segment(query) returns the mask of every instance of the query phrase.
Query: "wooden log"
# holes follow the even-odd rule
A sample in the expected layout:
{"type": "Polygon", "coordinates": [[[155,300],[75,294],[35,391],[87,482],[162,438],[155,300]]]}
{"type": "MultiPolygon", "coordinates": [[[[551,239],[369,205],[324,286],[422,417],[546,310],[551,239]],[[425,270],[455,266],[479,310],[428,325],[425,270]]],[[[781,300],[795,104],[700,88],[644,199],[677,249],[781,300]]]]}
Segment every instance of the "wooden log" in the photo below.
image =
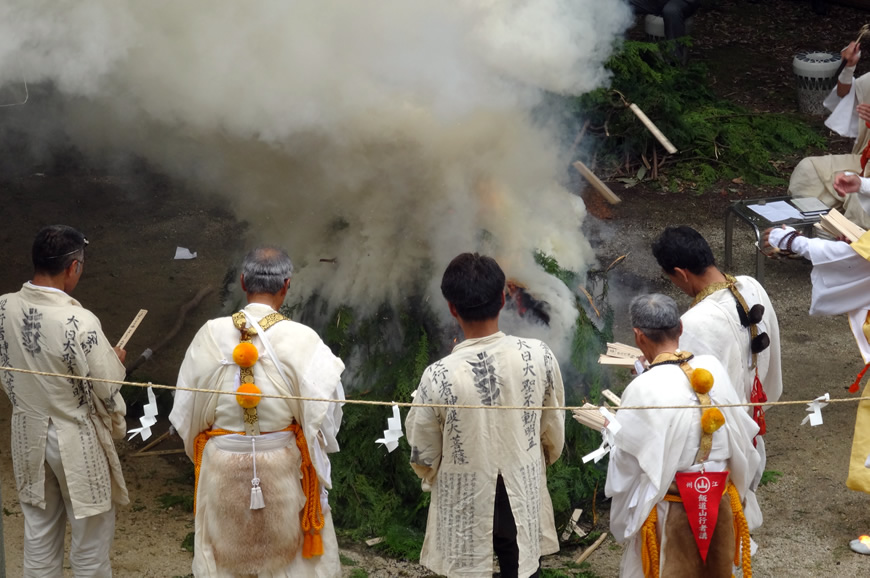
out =
{"type": "Polygon", "coordinates": [[[607,537],[607,532],[604,532],[594,543],[585,550],[575,559],[575,563],[579,564],[586,560],[604,541],[607,537]]]}
{"type": "Polygon", "coordinates": [[[575,161],[573,164],[574,167],[592,187],[596,189],[606,200],[612,204],[618,204],[622,200],[581,161],[575,161]]]}
{"type": "Polygon", "coordinates": [[[662,145],[666,149],[669,154],[675,154],[678,150],[636,104],[633,103],[629,105],[629,109],[635,114],[653,135],[662,145]]]}
{"type": "Polygon", "coordinates": [[[139,457],[154,456],[176,454],[184,453],[185,451],[183,448],[176,449],[158,450],[146,452],[138,452],[133,454],[129,454],[129,457],[139,457]]]}
{"type": "Polygon", "coordinates": [[[136,452],[136,454],[141,454],[146,452],[166,439],[170,436],[170,431],[168,430],[159,436],[158,436],[136,452]]]}

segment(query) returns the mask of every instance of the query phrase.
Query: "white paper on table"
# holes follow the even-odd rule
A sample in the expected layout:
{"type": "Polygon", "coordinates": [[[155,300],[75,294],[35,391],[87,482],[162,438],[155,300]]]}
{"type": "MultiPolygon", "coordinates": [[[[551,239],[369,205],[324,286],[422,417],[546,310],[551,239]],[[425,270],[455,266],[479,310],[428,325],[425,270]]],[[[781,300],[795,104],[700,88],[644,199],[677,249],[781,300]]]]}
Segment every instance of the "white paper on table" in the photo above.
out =
{"type": "Polygon", "coordinates": [[[151,386],[147,388],[148,402],[143,409],[143,415],[140,419],[141,427],[132,429],[126,433],[130,434],[128,441],[139,434],[144,442],[152,435],[151,427],[156,424],[158,412],[155,395],[151,386]]]}
{"type": "Polygon", "coordinates": [[[822,396],[817,397],[816,399],[809,403],[806,411],[811,412],[802,420],[801,425],[803,425],[809,421],[811,426],[817,426],[822,424],[823,422],[821,411],[822,408],[828,405],[826,402],[830,400],[830,395],[827,393],[822,396]]]}
{"type": "Polygon", "coordinates": [[[198,256],[196,252],[191,252],[189,249],[181,247],[177,247],[176,252],[174,258],[176,260],[181,260],[194,259],[198,256]]]}
{"type": "Polygon", "coordinates": [[[384,430],[384,437],[376,440],[376,443],[382,443],[387,448],[388,452],[394,451],[398,446],[398,440],[403,436],[400,412],[398,405],[392,405],[393,417],[387,419],[388,430],[384,430]]]}
{"type": "Polygon", "coordinates": [[[777,201],[763,204],[757,204],[747,205],[752,211],[761,216],[772,223],[777,223],[792,219],[803,219],[804,217],[800,211],[786,201],[777,201]]]}

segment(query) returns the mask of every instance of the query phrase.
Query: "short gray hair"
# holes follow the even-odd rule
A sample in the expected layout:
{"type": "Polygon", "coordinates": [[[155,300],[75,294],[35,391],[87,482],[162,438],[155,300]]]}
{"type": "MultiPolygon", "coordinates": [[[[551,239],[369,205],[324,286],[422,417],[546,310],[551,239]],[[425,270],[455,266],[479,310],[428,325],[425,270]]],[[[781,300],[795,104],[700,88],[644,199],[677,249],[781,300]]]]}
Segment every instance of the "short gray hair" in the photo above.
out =
{"type": "Polygon", "coordinates": [[[265,246],[253,249],[245,256],[242,265],[242,273],[247,293],[255,293],[277,294],[282,290],[285,281],[291,278],[293,270],[292,262],[286,252],[280,248],[272,246],[265,246]]]}
{"type": "Polygon", "coordinates": [[[666,340],[679,338],[680,332],[680,317],[676,302],[671,298],[662,294],[653,293],[637,296],[631,302],[629,308],[632,327],[637,329],[654,342],[659,343],[666,340]]]}

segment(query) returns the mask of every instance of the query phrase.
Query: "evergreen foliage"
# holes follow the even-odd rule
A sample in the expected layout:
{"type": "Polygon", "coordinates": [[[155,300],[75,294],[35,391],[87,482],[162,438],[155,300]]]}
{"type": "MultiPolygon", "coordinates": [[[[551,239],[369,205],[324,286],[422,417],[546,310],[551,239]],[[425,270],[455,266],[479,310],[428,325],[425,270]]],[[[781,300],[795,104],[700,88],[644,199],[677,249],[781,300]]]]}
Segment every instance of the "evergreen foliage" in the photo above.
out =
{"type": "Polygon", "coordinates": [[[668,158],[667,164],[658,170],[662,186],[677,189],[687,185],[702,192],[718,180],[741,178],[748,184],[785,185],[787,176],[771,161],[774,157],[790,153],[805,153],[807,148],[824,146],[824,139],[804,122],[793,115],[754,112],[715,95],[710,87],[708,70],[704,64],[694,61],[685,66],[672,65],[669,45],[627,40],[607,65],[613,74],[611,87],[598,89],[573,100],[573,111],[582,120],[589,119],[595,139],[592,149],[599,165],[612,174],[621,174],[625,183],[630,185],[649,177],[653,147],[658,147],[659,159],[664,152],[653,136],[627,107],[615,90],[641,108],[679,150],[679,154],[668,158]]]}

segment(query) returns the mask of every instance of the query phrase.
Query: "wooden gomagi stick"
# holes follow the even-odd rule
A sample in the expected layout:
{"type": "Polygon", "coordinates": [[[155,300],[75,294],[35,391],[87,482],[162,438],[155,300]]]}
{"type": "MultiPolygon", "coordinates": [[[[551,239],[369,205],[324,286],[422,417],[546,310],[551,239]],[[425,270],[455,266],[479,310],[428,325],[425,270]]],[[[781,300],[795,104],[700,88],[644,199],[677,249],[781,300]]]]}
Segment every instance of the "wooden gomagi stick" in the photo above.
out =
{"type": "Polygon", "coordinates": [[[116,347],[123,349],[136,330],[148,311],[144,309],[140,309],[122,336],[116,347]]]}

